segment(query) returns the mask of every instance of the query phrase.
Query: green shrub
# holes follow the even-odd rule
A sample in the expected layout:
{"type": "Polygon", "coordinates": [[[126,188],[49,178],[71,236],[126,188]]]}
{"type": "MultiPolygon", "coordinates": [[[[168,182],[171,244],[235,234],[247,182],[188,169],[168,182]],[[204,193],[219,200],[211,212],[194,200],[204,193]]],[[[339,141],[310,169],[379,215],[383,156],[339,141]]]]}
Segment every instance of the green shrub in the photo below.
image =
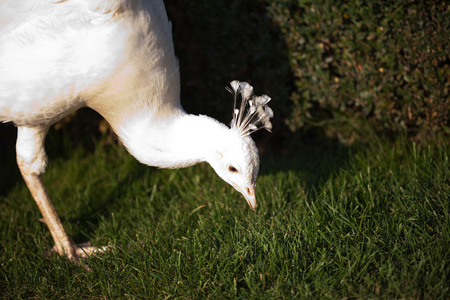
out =
{"type": "Polygon", "coordinates": [[[363,124],[369,125],[377,132],[397,133],[404,132],[417,137],[443,131],[449,134],[449,77],[450,29],[448,5],[441,1],[313,1],[276,0],[267,2],[271,18],[280,28],[289,50],[289,63],[294,77],[295,87],[291,92],[291,115],[283,117],[293,132],[306,125],[323,127],[332,134],[346,138],[352,137],[348,129],[356,129],[363,124]]]}

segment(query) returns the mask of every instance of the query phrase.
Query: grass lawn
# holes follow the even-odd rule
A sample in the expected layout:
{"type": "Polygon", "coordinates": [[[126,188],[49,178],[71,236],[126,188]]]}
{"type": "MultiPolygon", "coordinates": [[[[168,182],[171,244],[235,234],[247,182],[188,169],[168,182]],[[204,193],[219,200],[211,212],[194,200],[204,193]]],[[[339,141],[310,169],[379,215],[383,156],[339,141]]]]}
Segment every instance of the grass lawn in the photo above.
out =
{"type": "Polygon", "coordinates": [[[115,250],[87,259],[87,263],[94,271],[90,273],[58,256],[45,257],[44,253],[54,245],[46,224],[39,222],[41,215],[19,174],[12,150],[0,154],[0,298],[176,298],[181,299],[216,298],[365,298],[448,299],[450,295],[450,179],[449,146],[444,144],[417,145],[401,139],[394,144],[376,140],[370,146],[349,148],[327,141],[311,143],[300,147],[294,158],[279,158],[271,154],[263,157],[257,191],[259,209],[251,211],[243,197],[216,176],[213,170],[206,164],[179,170],[160,170],[141,165],[121,147],[97,143],[95,151],[65,146],[53,151],[49,145],[50,166],[44,177],[51,198],[67,230],[76,242],[92,241],[96,245],[115,245],[115,250]]]}

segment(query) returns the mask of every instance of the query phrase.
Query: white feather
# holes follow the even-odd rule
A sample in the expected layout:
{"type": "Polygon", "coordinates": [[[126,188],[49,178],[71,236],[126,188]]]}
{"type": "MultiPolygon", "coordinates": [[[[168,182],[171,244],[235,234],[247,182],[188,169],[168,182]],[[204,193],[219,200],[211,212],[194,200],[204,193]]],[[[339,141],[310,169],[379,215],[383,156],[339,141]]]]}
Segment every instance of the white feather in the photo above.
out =
{"type": "Polygon", "coordinates": [[[253,87],[246,82],[240,82],[235,80],[230,83],[232,88],[227,87],[227,90],[233,94],[234,98],[234,108],[235,106],[233,117],[231,124],[231,129],[233,130],[243,137],[247,136],[261,128],[265,128],[266,130],[271,131],[272,127],[270,120],[273,116],[273,110],[266,104],[272,99],[266,95],[252,97],[253,93],[253,87]],[[240,109],[236,109],[236,102],[237,94],[241,94],[241,102],[240,109]]]}

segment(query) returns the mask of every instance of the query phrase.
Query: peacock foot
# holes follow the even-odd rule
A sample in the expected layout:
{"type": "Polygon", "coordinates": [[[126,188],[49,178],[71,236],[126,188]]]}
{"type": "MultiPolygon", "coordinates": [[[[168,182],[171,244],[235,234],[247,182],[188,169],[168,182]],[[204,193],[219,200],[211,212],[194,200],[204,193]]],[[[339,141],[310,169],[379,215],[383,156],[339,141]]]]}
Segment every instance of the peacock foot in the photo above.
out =
{"type": "Polygon", "coordinates": [[[86,263],[84,260],[91,256],[95,254],[102,253],[108,251],[114,247],[110,246],[102,246],[98,247],[92,246],[91,242],[84,242],[86,243],[77,244],[71,243],[71,245],[61,250],[60,251],[56,245],[51,249],[43,254],[46,256],[49,256],[56,253],[62,256],[67,257],[65,258],[78,266],[81,266],[88,271],[91,272],[92,270],[86,263]]]}

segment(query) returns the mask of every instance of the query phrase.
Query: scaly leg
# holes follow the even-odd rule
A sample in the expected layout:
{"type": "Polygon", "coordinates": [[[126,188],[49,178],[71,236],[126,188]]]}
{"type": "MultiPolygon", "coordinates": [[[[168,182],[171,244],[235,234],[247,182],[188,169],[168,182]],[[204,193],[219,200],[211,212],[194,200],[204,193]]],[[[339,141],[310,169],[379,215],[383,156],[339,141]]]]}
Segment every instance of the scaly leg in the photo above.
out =
{"type": "Polygon", "coordinates": [[[85,247],[79,247],[73,243],[71,239],[65,230],[55,209],[47,193],[40,174],[45,172],[47,161],[44,146],[44,142],[48,127],[31,127],[19,126],[16,147],[18,165],[22,175],[35,201],[39,208],[55,242],[55,246],[53,250],[76,264],[81,264],[88,270],[90,268],[81,262],[80,257],[86,257],[95,252],[105,250],[105,248],[85,247]]]}

